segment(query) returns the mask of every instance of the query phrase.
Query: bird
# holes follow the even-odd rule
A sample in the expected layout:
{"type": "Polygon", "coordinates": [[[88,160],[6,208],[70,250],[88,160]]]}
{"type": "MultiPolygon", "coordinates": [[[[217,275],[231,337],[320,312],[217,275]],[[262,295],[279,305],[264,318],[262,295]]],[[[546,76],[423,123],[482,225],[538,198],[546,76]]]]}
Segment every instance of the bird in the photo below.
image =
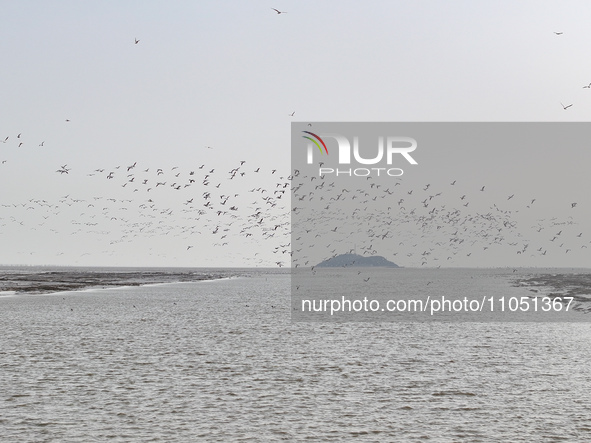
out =
{"type": "Polygon", "coordinates": [[[590,83],[587,85],[582,87],[585,88],[590,88],[591,90],[591,83],[590,83]]]}
{"type": "Polygon", "coordinates": [[[134,44],[138,45],[136,44],[138,44],[140,40],[136,38],[134,40],[134,44]]]}
{"type": "Polygon", "coordinates": [[[562,32],[554,32],[554,34],[558,35],[562,35],[564,33],[562,32]]]}
{"type": "Polygon", "coordinates": [[[572,104],[570,104],[566,106],[565,105],[561,103],[561,104],[563,108],[563,110],[565,110],[571,107],[572,106],[574,105],[572,104]]]}
{"type": "Polygon", "coordinates": [[[288,115],[290,116],[294,116],[295,112],[295,111],[290,114],[288,115]]]}
{"type": "Polygon", "coordinates": [[[270,8],[277,12],[277,14],[287,13],[288,12],[282,11],[280,11],[274,8],[270,8]]]}

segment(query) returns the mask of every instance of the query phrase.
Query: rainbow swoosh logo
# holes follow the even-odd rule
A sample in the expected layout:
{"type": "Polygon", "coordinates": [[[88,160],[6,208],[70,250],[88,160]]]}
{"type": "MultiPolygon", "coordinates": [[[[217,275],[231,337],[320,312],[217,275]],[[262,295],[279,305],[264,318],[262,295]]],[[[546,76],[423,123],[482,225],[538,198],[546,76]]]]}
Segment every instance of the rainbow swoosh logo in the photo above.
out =
{"type": "Polygon", "coordinates": [[[326,146],[323,140],[317,135],[311,132],[307,131],[301,131],[303,132],[312,135],[314,138],[304,135],[302,137],[311,141],[318,147],[321,153],[322,153],[322,149],[319,144],[316,140],[318,140],[322,145],[323,146],[326,153],[328,156],[328,151],[326,146]]]}

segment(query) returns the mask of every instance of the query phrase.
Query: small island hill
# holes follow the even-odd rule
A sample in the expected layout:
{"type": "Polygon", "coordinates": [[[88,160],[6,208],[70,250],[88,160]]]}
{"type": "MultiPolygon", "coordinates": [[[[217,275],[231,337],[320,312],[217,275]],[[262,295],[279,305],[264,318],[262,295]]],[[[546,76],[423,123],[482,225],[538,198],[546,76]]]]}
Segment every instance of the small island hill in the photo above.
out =
{"type": "Polygon", "coordinates": [[[364,257],[360,255],[347,253],[335,256],[320,263],[315,267],[383,267],[398,268],[401,267],[381,256],[364,257]]]}

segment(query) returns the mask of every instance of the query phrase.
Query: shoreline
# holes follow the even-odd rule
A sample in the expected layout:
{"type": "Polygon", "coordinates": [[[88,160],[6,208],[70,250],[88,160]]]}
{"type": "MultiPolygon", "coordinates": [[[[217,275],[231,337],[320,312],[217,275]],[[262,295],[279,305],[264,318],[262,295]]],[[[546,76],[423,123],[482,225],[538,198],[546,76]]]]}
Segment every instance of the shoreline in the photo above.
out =
{"type": "Polygon", "coordinates": [[[243,274],[230,271],[216,273],[206,272],[202,273],[190,272],[156,272],[152,271],[144,272],[70,272],[66,271],[48,272],[43,272],[25,274],[19,273],[8,273],[0,274],[0,297],[26,295],[45,295],[49,294],[88,291],[158,285],[207,281],[212,281],[237,277],[243,274]]]}

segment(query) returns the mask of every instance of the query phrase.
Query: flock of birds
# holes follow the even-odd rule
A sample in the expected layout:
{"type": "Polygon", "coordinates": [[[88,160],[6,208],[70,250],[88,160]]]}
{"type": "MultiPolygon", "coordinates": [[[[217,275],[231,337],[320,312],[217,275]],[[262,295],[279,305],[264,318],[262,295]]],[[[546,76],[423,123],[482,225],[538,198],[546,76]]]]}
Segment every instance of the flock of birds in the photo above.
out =
{"type": "MultiPolygon", "coordinates": [[[[104,180],[106,186],[103,194],[83,197],[74,193],[86,185],[79,183],[81,171],[68,164],[60,164],[54,171],[65,180],[72,180],[72,192],[53,200],[34,198],[19,202],[2,201],[0,207],[0,235],[16,228],[45,237],[59,237],[54,254],[57,258],[71,255],[62,236],[78,238],[95,238],[102,250],[85,252],[73,258],[76,263],[98,256],[110,260],[120,254],[119,244],[149,244],[153,238],[171,238],[178,251],[166,252],[155,242],[149,254],[165,259],[172,258],[191,264],[191,253],[195,258],[213,248],[227,250],[230,245],[241,244],[245,251],[241,260],[248,266],[289,266],[290,239],[289,180],[274,169],[267,170],[262,166],[249,168],[245,159],[225,171],[213,165],[196,165],[190,170],[183,166],[170,168],[141,165],[137,162],[126,166],[101,167],[83,174],[87,180],[104,180]],[[270,254],[260,253],[261,245],[269,245],[270,254]]],[[[0,140],[8,148],[25,149],[31,145],[51,150],[51,143],[26,141],[22,133],[0,140]]],[[[26,261],[41,255],[38,251],[21,251],[17,254],[27,255],[26,261]]],[[[2,159],[0,164],[10,166],[9,159],[2,159]]],[[[272,8],[279,16],[287,12],[272,8]]],[[[140,44],[141,40],[136,37],[133,41],[134,46],[140,44]]]]}
{"type": "MultiPolygon", "coordinates": [[[[239,245],[249,253],[242,258],[246,266],[270,266],[269,260],[260,250],[262,245],[268,245],[274,257],[273,265],[289,267],[290,243],[289,178],[279,174],[276,169],[267,170],[261,167],[250,167],[245,159],[223,170],[202,163],[190,169],[183,166],[153,168],[139,163],[98,168],[72,177],[76,170],[65,163],[54,171],[65,180],[93,180],[87,186],[104,190],[103,195],[83,198],[76,196],[74,191],[55,200],[33,199],[18,203],[3,203],[0,207],[0,230],[10,225],[51,236],[63,234],[72,237],[96,238],[103,246],[103,250],[82,253],[78,260],[85,256],[117,257],[120,245],[150,243],[151,239],[169,238],[177,247],[176,256],[189,263],[209,248],[219,248],[227,254],[235,252],[231,247],[239,245]],[[64,226],[70,227],[64,233],[64,226]]],[[[155,247],[152,253],[166,259],[166,253],[155,247]]],[[[62,245],[55,252],[56,256],[65,255],[62,245]]]]}
{"type": "MultiPolygon", "coordinates": [[[[251,164],[246,158],[224,168],[203,163],[192,166],[153,167],[136,161],[131,164],[99,167],[88,171],[80,171],[65,163],[53,169],[60,180],[81,180],[87,180],[90,188],[103,190],[102,195],[82,198],[73,191],[55,200],[34,199],[0,204],[0,229],[11,226],[48,235],[95,237],[105,246],[100,252],[85,252],[81,256],[118,256],[118,246],[148,242],[153,238],[176,238],[178,256],[186,258],[188,253],[197,256],[209,247],[222,248],[231,253],[235,248],[253,251],[242,258],[246,266],[311,267],[321,261],[346,252],[384,256],[406,266],[452,266],[502,251],[521,256],[523,267],[528,265],[528,258],[571,254],[576,250],[588,248],[591,242],[577,219],[580,202],[565,202],[558,215],[549,218],[537,216],[536,209],[540,197],[513,193],[500,200],[489,192],[486,185],[467,190],[458,179],[445,183],[428,183],[415,188],[400,178],[354,180],[355,185],[343,186],[343,180],[330,176],[307,175],[295,168],[290,175],[251,164]]],[[[64,251],[57,247],[55,256],[65,255],[64,251]]],[[[165,254],[155,248],[153,255],[165,254]]]]}
{"type": "Polygon", "coordinates": [[[292,184],[292,229],[293,267],[310,267],[323,260],[345,253],[356,253],[367,256],[381,255],[404,266],[421,266],[434,267],[486,262],[487,257],[503,256],[523,266],[544,264],[544,258],[555,259],[558,254],[568,255],[591,247],[591,242],[577,215],[580,205],[576,202],[566,202],[553,217],[542,216],[536,209],[540,199],[534,196],[511,194],[499,200],[498,193],[489,192],[486,185],[469,190],[456,180],[445,183],[427,183],[419,188],[407,185],[404,180],[378,179],[369,177],[364,180],[342,180],[334,177],[306,175],[295,169],[292,184]]]}
{"type": "MultiPolygon", "coordinates": [[[[318,262],[346,252],[397,257],[404,266],[437,266],[464,263],[466,258],[485,255],[503,249],[524,257],[540,257],[589,248],[590,242],[576,218],[577,202],[569,202],[559,217],[533,218],[531,224],[523,226],[523,212],[533,211],[537,198],[512,194],[503,201],[487,200],[486,186],[471,190],[463,189],[457,179],[445,184],[426,184],[418,189],[408,188],[402,179],[385,183],[368,179],[353,187],[342,187],[342,181],[324,176],[305,175],[296,169],[289,174],[252,166],[246,158],[222,170],[212,165],[157,167],[138,163],[99,167],[83,173],[85,179],[100,183],[105,194],[83,198],[72,192],[54,200],[32,198],[22,202],[2,203],[0,207],[0,235],[6,227],[35,231],[46,236],[57,235],[93,237],[104,246],[101,251],[84,253],[80,256],[114,257],[119,253],[118,245],[145,242],[152,238],[175,238],[180,246],[175,254],[200,254],[209,247],[247,250],[242,259],[246,266],[312,267],[318,262]],[[262,247],[274,255],[271,261],[260,252],[262,247]]],[[[21,132],[14,137],[6,136],[0,143],[20,150],[27,144],[21,132]]],[[[81,173],[66,163],[57,167],[54,172],[66,180],[76,171],[78,181],[81,173]]],[[[34,144],[45,149],[45,140],[38,140],[34,144]]],[[[59,245],[54,256],[66,255],[59,245]]],[[[279,16],[287,12],[272,8],[279,16]]],[[[561,104],[564,110],[574,106],[561,104]]],[[[138,45],[141,39],[135,38],[133,44],[138,45]]],[[[155,249],[154,255],[165,255],[155,249]]],[[[591,83],[582,87],[591,89],[591,83]]]]}

